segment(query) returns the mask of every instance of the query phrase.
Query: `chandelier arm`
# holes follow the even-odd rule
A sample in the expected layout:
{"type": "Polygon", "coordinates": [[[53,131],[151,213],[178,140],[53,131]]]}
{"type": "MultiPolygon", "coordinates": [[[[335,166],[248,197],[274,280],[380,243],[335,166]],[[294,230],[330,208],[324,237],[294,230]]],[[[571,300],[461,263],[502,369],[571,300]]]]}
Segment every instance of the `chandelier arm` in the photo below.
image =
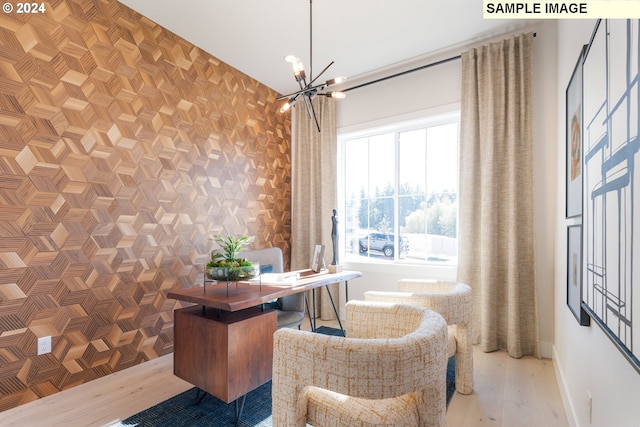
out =
{"type": "MultiPolygon", "coordinates": [[[[315,122],[318,132],[321,132],[320,126],[316,115],[315,109],[313,105],[311,97],[308,97],[308,101],[309,104],[311,109],[310,118],[314,118],[313,119],[315,122]]],[[[305,101],[307,98],[307,97],[305,97],[305,101]]]]}
{"type": "Polygon", "coordinates": [[[298,91],[285,95],[281,95],[276,98],[276,102],[277,101],[284,99],[289,99],[290,101],[294,100],[300,95],[304,93],[306,91],[298,91]]]}
{"type": "Polygon", "coordinates": [[[312,106],[310,97],[306,96],[303,96],[303,98],[309,117],[311,118],[315,115],[315,111],[313,110],[313,106],[312,106]]]}
{"type": "Polygon", "coordinates": [[[318,75],[309,82],[309,85],[311,85],[321,76],[333,65],[335,61],[331,61],[318,75]]]}
{"type": "Polygon", "coordinates": [[[295,95],[301,93],[299,92],[294,92],[294,93],[287,95],[281,95],[276,98],[276,101],[289,98],[295,95]]]}
{"type": "Polygon", "coordinates": [[[314,91],[316,92],[321,90],[325,88],[325,83],[321,83],[321,84],[314,86],[307,85],[307,86],[302,88],[301,90],[285,95],[281,95],[275,99],[277,100],[281,100],[286,98],[290,98],[294,96],[296,96],[296,97],[300,95],[309,94],[310,97],[314,91]]]}

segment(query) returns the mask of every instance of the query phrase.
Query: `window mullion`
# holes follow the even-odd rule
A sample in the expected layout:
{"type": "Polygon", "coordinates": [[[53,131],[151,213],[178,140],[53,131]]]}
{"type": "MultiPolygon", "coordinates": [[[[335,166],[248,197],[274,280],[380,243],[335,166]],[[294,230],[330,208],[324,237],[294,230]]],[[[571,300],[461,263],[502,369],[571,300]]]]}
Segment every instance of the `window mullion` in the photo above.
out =
{"type": "MultiPolygon", "coordinates": [[[[394,248],[398,249],[400,248],[399,243],[400,228],[399,224],[400,220],[399,215],[400,179],[400,132],[396,130],[395,135],[395,171],[394,178],[395,176],[394,193],[394,222],[393,226],[394,244],[394,248]]],[[[394,260],[399,260],[399,250],[394,250],[394,260]]]]}
{"type": "Polygon", "coordinates": [[[428,127],[426,127],[424,131],[424,163],[425,167],[424,182],[424,219],[424,229],[425,241],[428,242],[429,240],[428,234],[429,230],[428,217],[429,214],[428,203],[430,196],[428,189],[429,179],[429,174],[427,169],[429,157],[428,150],[429,137],[428,136],[428,127]]]}

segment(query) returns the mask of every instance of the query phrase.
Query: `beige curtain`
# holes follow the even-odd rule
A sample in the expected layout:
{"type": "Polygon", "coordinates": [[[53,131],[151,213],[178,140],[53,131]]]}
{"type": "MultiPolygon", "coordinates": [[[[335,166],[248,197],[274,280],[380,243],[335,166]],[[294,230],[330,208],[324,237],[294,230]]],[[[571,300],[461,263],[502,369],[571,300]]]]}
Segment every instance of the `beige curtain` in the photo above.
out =
{"type": "Polygon", "coordinates": [[[474,299],[474,342],[480,345],[483,351],[506,349],[511,356],[540,355],[535,279],[532,130],[531,112],[532,56],[532,34],[523,35],[471,50],[462,54],[462,95],[460,149],[460,222],[458,279],[472,286],[474,299]]]}
{"type": "MultiPolygon", "coordinates": [[[[318,132],[315,122],[310,118],[304,103],[301,99],[294,107],[293,119],[292,158],[292,210],[291,265],[293,270],[310,268],[313,251],[316,244],[325,244],[325,264],[329,264],[332,257],[332,243],[331,239],[332,215],[337,202],[336,184],[337,164],[337,137],[335,104],[333,99],[321,96],[313,99],[316,115],[322,132],[318,132]]],[[[316,312],[324,321],[335,318],[332,306],[325,288],[316,290],[316,312]]],[[[337,309],[339,304],[338,284],[330,288],[337,309]]],[[[311,303],[310,295],[308,301],[311,303]]]]}

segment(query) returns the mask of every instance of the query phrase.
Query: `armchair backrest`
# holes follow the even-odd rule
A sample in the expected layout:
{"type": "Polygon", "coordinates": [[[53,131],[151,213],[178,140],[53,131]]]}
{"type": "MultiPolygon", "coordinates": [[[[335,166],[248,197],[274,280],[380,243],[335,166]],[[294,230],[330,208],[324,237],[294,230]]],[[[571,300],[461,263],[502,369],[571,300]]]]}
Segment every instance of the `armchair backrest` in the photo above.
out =
{"type": "Polygon", "coordinates": [[[413,297],[420,299],[420,306],[431,309],[441,314],[450,325],[460,323],[470,324],[472,313],[472,291],[469,285],[460,282],[443,280],[411,279],[403,279],[398,281],[398,292],[403,293],[411,293],[413,297]]]}
{"type": "Polygon", "coordinates": [[[348,338],[360,338],[371,339],[375,338],[388,339],[400,338],[414,332],[419,328],[424,316],[422,310],[415,310],[415,308],[407,305],[401,305],[397,304],[391,305],[384,302],[365,302],[353,300],[348,303],[346,307],[346,323],[348,326],[348,338]]]}
{"type": "Polygon", "coordinates": [[[414,396],[420,426],[434,425],[443,426],[446,403],[446,344],[447,328],[445,320],[437,313],[414,306],[358,301],[350,301],[347,305],[348,334],[346,338],[323,335],[293,330],[278,330],[274,335],[273,392],[273,425],[304,426],[307,412],[304,395],[310,386],[341,394],[345,398],[368,399],[370,405],[375,406],[383,399],[397,399],[410,393],[414,396]]]}

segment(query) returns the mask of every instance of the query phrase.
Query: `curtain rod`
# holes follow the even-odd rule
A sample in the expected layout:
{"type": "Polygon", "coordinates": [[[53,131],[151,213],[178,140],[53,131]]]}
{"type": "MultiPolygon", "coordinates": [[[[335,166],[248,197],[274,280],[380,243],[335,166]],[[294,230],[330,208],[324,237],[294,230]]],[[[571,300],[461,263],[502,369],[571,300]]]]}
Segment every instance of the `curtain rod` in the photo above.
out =
{"type": "MultiPolygon", "coordinates": [[[[361,88],[366,86],[384,81],[407,74],[424,69],[450,62],[459,59],[461,59],[461,55],[457,55],[452,57],[445,59],[432,63],[421,66],[408,70],[384,77],[368,82],[345,89],[341,90],[341,92],[347,92],[354,89],[361,88]]],[[[533,37],[536,37],[537,33],[533,32],[533,37]]]]}

